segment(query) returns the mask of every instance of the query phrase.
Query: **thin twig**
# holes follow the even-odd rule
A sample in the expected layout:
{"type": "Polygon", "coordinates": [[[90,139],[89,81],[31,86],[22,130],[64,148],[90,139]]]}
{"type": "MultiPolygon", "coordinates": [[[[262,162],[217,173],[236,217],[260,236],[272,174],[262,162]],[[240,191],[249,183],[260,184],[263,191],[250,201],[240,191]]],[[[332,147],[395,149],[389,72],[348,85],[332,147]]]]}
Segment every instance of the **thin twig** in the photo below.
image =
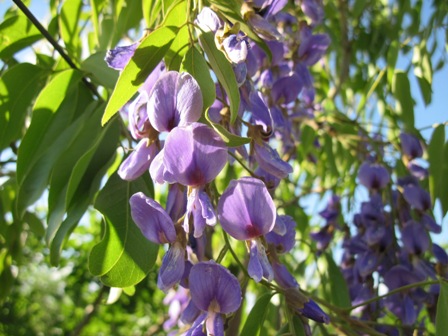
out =
{"type": "MultiPolygon", "coordinates": [[[[41,24],[30,10],[26,6],[21,0],[12,0],[17,6],[25,15],[40,32],[53,47],[61,56],[68,64],[73,69],[80,70],[70,57],[58,43],[51,35],[45,27],[41,24]]],[[[102,99],[97,90],[95,86],[84,77],[81,79],[84,83],[100,101],[102,99]]]]}
{"type": "Polygon", "coordinates": [[[86,313],[80,323],[77,325],[72,334],[72,336],[76,336],[80,335],[83,329],[90,321],[96,312],[99,305],[100,304],[104,294],[109,287],[105,286],[102,286],[101,290],[99,291],[95,300],[90,306],[89,304],[89,309],[86,308],[86,313]]]}

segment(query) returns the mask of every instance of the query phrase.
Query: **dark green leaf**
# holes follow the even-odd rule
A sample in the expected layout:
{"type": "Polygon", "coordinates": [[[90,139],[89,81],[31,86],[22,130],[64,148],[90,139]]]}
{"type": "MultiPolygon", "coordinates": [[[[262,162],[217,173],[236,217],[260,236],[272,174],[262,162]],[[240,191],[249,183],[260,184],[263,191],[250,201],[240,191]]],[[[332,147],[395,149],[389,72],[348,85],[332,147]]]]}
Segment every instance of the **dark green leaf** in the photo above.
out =
{"type": "Polygon", "coordinates": [[[99,276],[103,283],[112,287],[129,287],[141,281],[153,266],[157,257],[158,245],[149,242],[141,233],[138,227],[134,224],[130,215],[129,197],[133,194],[140,191],[148,195],[152,195],[151,187],[143,177],[131,182],[121,180],[118,175],[114,174],[100,193],[95,203],[95,207],[104,215],[106,223],[106,230],[102,241],[92,249],[89,261],[89,268],[92,274],[99,276]]]}
{"type": "Polygon", "coordinates": [[[50,243],[50,260],[53,265],[58,265],[60,253],[63,243],[84,214],[94,197],[100,186],[101,180],[114,159],[119,136],[119,122],[116,120],[108,125],[103,131],[96,144],[82,156],[75,166],[68,182],[67,195],[66,194],[67,215],[63,222],[49,234],[47,232],[47,237],[50,243]]]}
{"type": "Polygon", "coordinates": [[[442,279],[440,282],[440,294],[438,299],[436,317],[436,336],[444,336],[448,328],[448,283],[442,279]]]}
{"type": "Polygon", "coordinates": [[[43,37],[42,36],[35,26],[23,15],[18,15],[7,18],[0,25],[0,59],[9,59],[17,52],[39,40],[43,37]]]}
{"type": "Polygon", "coordinates": [[[45,78],[48,73],[46,70],[28,63],[21,63],[11,68],[2,75],[0,79],[0,150],[6,147],[12,142],[18,139],[23,131],[26,114],[30,111],[30,106],[39,91],[43,86],[45,78]]]}
{"type": "Polygon", "coordinates": [[[194,47],[191,47],[185,55],[181,65],[180,71],[183,72],[184,71],[189,73],[195,78],[199,85],[201,89],[203,100],[203,106],[204,110],[211,106],[215,100],[216,96],[216,91],[215,84],[210,74],[210,71],[204,58],[200,52],[194,47]]]}
{"type": "Polygon", "coordinates": [[[263,326],[264,321],[266,316],[268,304],[275,293],[266,293],[260,296],[254,306],[247,317],[246,321],[242,330],[239,336],[257,336],[259,331],[263,326]]]}
{"type": "Polygon", "coordinates": [[[81,67],[82,70],[94,76],[88,76],[94,81],[107,88],[112,89],[115,85],[117,81],[119,74],[115,69],[109,68],[104,60],[106,54],[105,50],[97,53],[90,55],[87,59],[82,62],[81,67]]]}
{"type": "Polygon", "coordinates": [[[406,73],[397,69],[394,74],[392,90],[396,100],[396,111],[399,115],[407,130],[410,130],[414,128],[414,102],[412,98],[410,85],[408,77],[406,73]]]}
{"type": "Polygon", "coordinates": [[[229,62],[223,53],[216,48],[213,32],[201,32],[199,38],[202,47],[207,55],[210,64],[215,74],[225,90],[230,101],[231,122],[233,123],[236,119],[240,103],[240,95],[234,72],[229,62]]]}
{"type": "Polygon", "coordinates": [[[80,29],[78,24],[80,19],[82,7],[82,0],[68,0],[63,2],[60,13],[59,18],[59,25],[60,33],[65,45],[69,55],[76,59],[80,56],[81,47],[80,42],[80,29]]]}
{"type": "Polygon", "coordinates": [[[108,103],[102,119],[102,126],[111,119],[118,111],[135,93],[155,67],[160,63],[175,37],[178,29],[171,27],[161,27],[150,34],[144,39],[136,50],[134,55],[119,76],[118,81],[108,103]]]}
{"type": "Polygon", "coordinates": [[[439,125],[434,131],[431,138],[427,151],[428,151],[429,171],[429,189],[432,201],[434,205],[435,200],[445,194],[447,190],[442,190],[443,182],[444,179],[448,179],[448,177],[443,175],[444,162],[448,159],[444,157],[445,131],[445,125],[439,125]]]}
{"type": "Polygon", "coordinates": [[[351,306],[351,303],[348,289],[347,284],[339,268],[334,261],[332,256],[325,252],[325,257],[328,264],[328,279],[330,287],[330,297],[332,304],[342,308],[347,308],[351,306]]]}

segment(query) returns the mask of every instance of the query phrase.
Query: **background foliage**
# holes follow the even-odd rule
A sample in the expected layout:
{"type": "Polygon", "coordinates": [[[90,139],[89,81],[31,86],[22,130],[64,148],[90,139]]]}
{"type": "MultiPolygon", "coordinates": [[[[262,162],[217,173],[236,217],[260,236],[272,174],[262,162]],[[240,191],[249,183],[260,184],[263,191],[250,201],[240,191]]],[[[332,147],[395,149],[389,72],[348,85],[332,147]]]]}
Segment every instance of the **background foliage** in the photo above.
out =
{"type": "MultiPolygon", "coordinates": [[[[46,38],[22,11],[9,2],[0,25],[0,159],[0,332],[7,335],[114,334],[118,335],[163,334],[162,327],[167,314],[163,293],[155,285],[160,257],[154,244],[145,240],[125,209],[131,194],[140,190],[164,200],[164,189],[155,189],[148,176],[131,183],[120,180],[115,172],[130,144],[123,122],[114,115],[135,93],[150,71],[163,59],[170,68],[202,73],[192,60],[199,50],[184,48],[189,39],[185,21],[194,2],[166,0],[74,0],[52,1],[40,4],[46,8],[46,38]],[[119,44],[129,44],[141,38],[146,28],[154,32],[142,43],[148,52],[136,57],[120,76],[104,62],[105,52],[119,44]],[[63,47],[66,59],[48,42],[50,38],[63,47]]],[[[288,266],[304,290],[321,301],[326,312],[332,307],[347,308],[351,306],[345,282],[338,267],[342,233],[338,232],[331,248],[320,256],[309,237],[323,222],[317,214],[331,193],[343,196],[340,222],[349,225],[365,194],[358,186],[357,173],[368,144],[375,151],[386,145],[382,161],[398,176],[406,174],[399,153],[399,133],[405,131],[414,134],[426,145],[425,157],[430,174],[423,184],[430,193],[436,218],[440,220],[448,213],[448,144],[445,131],[447,118],[438,125],[416,125],[415,97],[419,96],[427,107],[431,106],[434,76],[447,63],[447,1],[376,0],[324,1],[325,21],[318,29],[329,34],[332,42],[324,60],[312,68],[321,114],[300,124],[301,141],[289,182],[282,181],[277,192],[279,208],[297,221],[297,251],[287,259],[288,266]],[[374,133],[383,134],[383,140],[375,140],[374,133]]],[[[282,299],[250,283],[247,289],[253,299],[242,309],[241,326],[243,335],[273,335],[282,333],[275,307],[282,299]]],[[[229,96],[232,116],[236,117],[240,94],[231,91],[237,87],[228,73],[230,66],[207,36],[203,35],[200,42],[217,77],[229,96]]],[[[334,325],[315,325],[315,334],[349,333],[355,322],[348,317],[334,325]]],[[[242,173],[242,167],[229,165],[216,182],[221,193],[230,179],[242,173]]],[[[212,4],[233,21],[238,1],[202,1],[212,4]]],[[[439,316],[448,312],[448,289],[445,281],[442,285],[439,316]]],[[[418,322],[428,335],[437,332],[430,320],[421,315],[418,322]]],[[[247,142],[245,138],[233,138],[228,134],[227,143],[232,146],[247,142]]],[[[399,324],[390,313],[381,323],[399,324]]],[[[290,1],[291,11],[300,17],[302,11],[290,1]]],[[[214,99],[204,94],[204,104],[210,106],[214,99]]],[[[447,320],[439,317],[436,323],[443,328],[447,320]]],[[[244,252],[242,246],[235,244],[236,253],[244,252]]],[[[234,266],[228,258],[223,261],[230,267],[234,266]]],[[[213,125],[225,137],[225,130],[213,125]]],[[[294,321],[300,330],[300,320],[294,321]]]]}

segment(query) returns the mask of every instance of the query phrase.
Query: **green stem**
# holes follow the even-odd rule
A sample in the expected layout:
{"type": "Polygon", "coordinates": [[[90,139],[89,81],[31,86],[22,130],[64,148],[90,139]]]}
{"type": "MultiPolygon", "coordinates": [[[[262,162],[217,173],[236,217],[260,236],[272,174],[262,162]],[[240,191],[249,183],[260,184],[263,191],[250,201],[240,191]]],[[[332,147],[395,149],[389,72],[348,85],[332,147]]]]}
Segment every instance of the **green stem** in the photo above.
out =
{"type": "Polygon", "coordinates": [[[388,292],[388,293],[381,295],[363,302],[354,306],[348,308],[342,309],[345,312],[349,312],[355,309],[369,304],[380,300],[383,298],[411,289],[423,286],[431,285],[435,284],[439,284],[441,282],[438,280],[431,280],[429,281],[425,281],[414,283],[404,286],[398,288],[388,292]]]}
{"type": "Polygon", "coordinates": [[[230,151],[228,151],[229,155],[233,157],[245,170],[249,172],[249,174],[253,177],[259,178],[259,176],[253,172],[250,168],[248,168],[242,160],[238,158],[235,154],[230,151]]]}
{"type": "Polygon", "coordinates": [[[250,277],[246,269],[239,259],[235,252],[234,252],[232,248],[228,237],[226,233],[223,230],[223,234],[225,241],[226,245],[228,249],[232,255],[234,259],[245,275],[245,276],[249,278],[250,277]]]}

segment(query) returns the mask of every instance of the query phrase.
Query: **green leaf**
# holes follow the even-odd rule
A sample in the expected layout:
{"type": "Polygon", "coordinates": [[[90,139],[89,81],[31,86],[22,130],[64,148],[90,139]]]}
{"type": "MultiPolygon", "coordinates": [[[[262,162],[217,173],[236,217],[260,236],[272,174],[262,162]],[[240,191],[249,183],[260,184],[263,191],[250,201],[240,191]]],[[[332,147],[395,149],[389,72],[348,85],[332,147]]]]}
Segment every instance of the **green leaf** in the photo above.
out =
{"type": "MultiPolygon", "coordinates": [[[[448,190],[448,142],[446,142],[444,146],[444,151],[442,165],[442,173],[443,179],[442,184],[440,190],[444,191],[448,190]]],[[[448,194],[447,192],[443,192],[440,196],[441,206],[442,204],[443,218],[448,212],[448,194]]]]}
{"type": "Polygon", "coordinates": [[[172,6],[167,14],[163,23],[164,26],[169,26],[178,27],[179,29],[176,36],[174,40],[171,44],[166,54],[165,58],[165,62],[167,66],[168,70],[179,70],[180,64],[182,60],[188,49],[189,37],[188,26],[184,24],[187,22],[188,18],[187,1],[182,0],[172,6]]]}
{"type": "Polygon", "coordinates": [[[448,283],[442,279],[440,282],[440,293],[438,299],[436,315],[436,336],[444,336],[448,328],[448,283]]]}
{"type": "Polygon", "coordinates": [[[432,81],[433,73],[431,59],[429,54],[426,48],[426,43],[424,40],[422,43],[414,48],[413,60],[412,60],[414,67],[414,75],[416,76],[423,99],[426,106],[430,104],[432,99],[432,81]]]}
{"type": "Polygon", "coordinates": [[[209,123],[214,129],[221,137],[228,147],[238,147],[245,144],[250,143],[251,139],[246,137],[241,137],[229,132],[228,130],[221,125],[212,121],[211,120],[208,113],[209,111],[208,108],[205,114],[206,119],[209,123]]]}
{"type": "Polygon", "coordinates": [[[102,125],[109,121],[128,100],[131,99],[137,90],[144,82],[153,69],[160,63],[175,37],[178,29],[171,27],[161,27],[150,34],[144,39],[136,50],[134,55],[119,76],[117,83],[106,107],[102,121],[102,125]]]}
{"type": "Polygon", "coordinates": [[[153,266],[157,257],[158,245],[149,242],[142,234],[139,228],[134,224],[130,215],[129,197],[133,194],[140,191],[148,195],[152,194],[152,188],[149,182],[143,177],[131,182],[121,180],[118,175],[114,173],[108,181],[105,187],[99,194],[94,206],[105,216],[106,230],[102,241],[92,249],[89,260],[89,268],[92,274],[100,277],[101,281],[108,286],[121,288],[131,286],[141,281],[153,266]]]}
{"type": "Polygon", "coordinates": [[[109,68],[104,60],[106,55],[106,51],[101,51],[91,55],[81,63],[81,69],[89,74],[89,78],[103,86],[107,88],[113,88],[117,81],[119,74],[115,69],[109,68]]]}
{"type": "Polygon", "coordinates": [[[410,85],[408,77],[406,73],[397,69],[394,74],[392,90],[396,100],[396,111],[399,115],[407,130],[410,130],[414,128],[414,102],[412,98],[410,85]]]}
{"type": "Polygon", "coordinates": [[[100,44],[101,28],[101,26],[99,20],[100,14],[106,2],[106,0],[90,0],[91,15],[92,25],[93,23],[94,33],[95,39],[97,44],[100,44]]]}
{"type": "Polygon", "coordinates": [[[448,159],[444,157],[445,131],[445,125],[441,124],[434,131],[432,135],[427,149],[428,153],[429,169],[429,189],[432,201],[434,205],[435,200],[443,195],[447,191],[442,188],[444,179],[448,179],[448,177],[443,175],[444,162],[448,159]]]}
{"type": "Polygon", "coordinates": [[[42,38],[42,36],[35,26],[23,15],[16,15],[18,16],[13,16],[6,19],[0,24],[0,59],[9,59],[17,52],[29,46],[42,38]]]}
{"type": "Polygon", "coordinates": [[[271,299],[276,293],[264,293],[261,297],[260,296],[254,306],[247,317],[246,321],[242,330],[239,336],[257,336],[260,329],[263,325],[266,316],[267,310],[268,305],[271,299]]]}
{"type": "Polygon", "coordinates": [[[396,64],[398,57],[400,45],[398,40],[393,40],[389,46],[387,53],[387,75],[388,83],[392,86],[393,79],[395,70],[396,64]]]}
{"type": "Polygon", "coordinates": [[[40,67],[27,63],[21,63],[7,70],[0,79],[0,150],[7,147],[10,143],[21,137],[24,127],[25,118],[35,97],[43,85],[48,72],[40,67]]]}
{"type": "Polygon", "coordinates": [[[161,0],[142,0],[142,4],[143,16],[145,20],[147,28],[151,28],[157,20],[158,16],[157,14],[161,12],[161,0]]]}
{"type": "Polygon", "coordinates": [[[203,49],[207,55],[210,64],[216,76],[226,92],[230,102],[231,123],[232,123],[236,120],[240,103],[240,94],[234,73],[231,65],[223,53],[217,49],[215,45],[213,32],[201,32],[199,39],[203,49]]]}
{"type": "MultiPolygon", "coordinates": [[[[120,128],[119,121],[117,120],[111,123],[103,130],[102,135],[96,144],[82,156],[75,166],[69,180],[67,189],[66,202],[68,210],[66,218],[57,228],[53,228],[52,236],[49,237],[50,243],[50,260],[53,265],[58,265],[61,250],[64,242],[84,214],[99,188],[102,179],[107,170],[113,162],[119,137],[119,132],[120,128]]],[[[47,239],[49,235],[47,232],[47,239]]]]}
{"type": "Polygon", "coordinates": [[[325,257],[328,264],[328,277],[330,288],[330,299],[333,304],[339,307],[343,308],[347,308],[351,306],[351,303],[348,289],[347,284],[339,268],[334,261],[332,256],[328,253],[325,253],[325,257]]]}
{"type": "Polygon", "coordinates": [[[69,70],[55,77],[39,96],[34,107],[33,118],[19,148],[17,164],[17,174],[19,186],[18,207],[19,215],[23,214],[24,209],[38,199],[45,188],[54,163],[62,152],[67,148],[82,128],[86,115],[77,116],[76,110],[83,114],[88,102],[92,100],[90,93],[84,86],[76,87],[81,77],[80,72],[69,70]]]}
{"type": "Polygon", "coordinates": [[[79,58],[81,49],[80,40],[80,29],[78,24],[80,19],[82,7],[82,0],[68,0],[63,2],[60,13],[59,18],[59,25],[60,33],[65,45],[69,55],[75,59],[79,58]]]}
{"type": "Polygon", "coordinates": [[[140,22],[143,17],[142,10],[142,1],[138,0],[126,1],[121,0],[115,2],[116,13],[119,13],[118,18],[114,23],[113,30],[114,32],[112,40],[112,45],[114,46],[125,36],[130,29],[139,27],[140,22]]]}
{"type": "Polygon", "coordinates": [[[206,61],[202,55],[195,47],[191,47],[187,52],[182,61],[180,69],[180,72],[188,72],[195,78],[199,85],[202,93],[203,101],[203,106],[204,110],[205,110],[212,105],[216,98],[216,89],[208,67],[206,61]]]}

